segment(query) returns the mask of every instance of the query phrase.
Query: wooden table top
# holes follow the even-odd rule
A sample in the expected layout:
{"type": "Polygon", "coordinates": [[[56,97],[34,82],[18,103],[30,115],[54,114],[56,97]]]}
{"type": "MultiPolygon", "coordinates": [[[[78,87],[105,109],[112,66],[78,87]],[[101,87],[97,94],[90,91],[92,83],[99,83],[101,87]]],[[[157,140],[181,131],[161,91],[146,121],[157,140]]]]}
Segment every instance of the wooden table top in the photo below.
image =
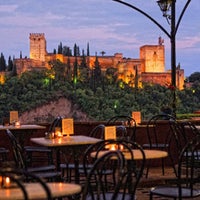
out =
{"type": "MultiPolygon", "coordinates": [[[[48,186],[51,192],[53,198],[56,198],[69,196],[80,193],[81,191],[81,186],[77,184],[67,183],[60,183],[56,182],[54,183],[47,183],[48,186]]],[[[30,200],[46,199],[46,193],[45,191],[39,183],[26,183],[25,185],[26,191],[27,189],[28,196],[30,200]]],[[[24,199],[23,194],[20,189],[21,188],[9,188],[5,189],[0,189],[0,200],[22,200],[24,199]]]]}
{"type": "MultiPolygon", "coordinates": [[[[145,148],[144,152],[146,160],[147,159],[154,159],[163,158],[168,156],[168,153],[166,151],[156,150],[146,150],[145,148]]],[[[131,150],[133,151],[133,155],[135,160],[139,160],[143,159],[143,158],[142,154],[140,150],[134,149],[135,150],[131,150]]],[[[125,157],[127,160],[130,159],[131,159],[131,157],[130,153],[126,153],[126,151],[123,152],[123,153],[125,157]]],[[[101,151],[100,153],[99,151],[99,156],[101,156],[107,152],[109,151],[101,151]]],[[[94,152],[90,155],[93,157],[95,157],[95,153],[97,152],[94,152]]]]}
{"type": "Polygon", "coordinates": [[[27,124],[29,125],[24,125],[16,126],[12,125],[6,126],[0,125],[0,130],[8,130],[6,129],[13,130],[31,130],[44,129],[47,127],[39,125],[31,124],[27,124]]]}
{"type": "Polygon", "coordinates": [[[85,145],[90,144],[94,144],[102,140],[95,138],[87,136],[79,135],[75,135],[77,136],[67,136],[59,137],[52,139],[47,139],[44,137],[35,138],[31,138],[31,141],[42,146],[51,147],[55,147],[70,146],[85,145]]]}

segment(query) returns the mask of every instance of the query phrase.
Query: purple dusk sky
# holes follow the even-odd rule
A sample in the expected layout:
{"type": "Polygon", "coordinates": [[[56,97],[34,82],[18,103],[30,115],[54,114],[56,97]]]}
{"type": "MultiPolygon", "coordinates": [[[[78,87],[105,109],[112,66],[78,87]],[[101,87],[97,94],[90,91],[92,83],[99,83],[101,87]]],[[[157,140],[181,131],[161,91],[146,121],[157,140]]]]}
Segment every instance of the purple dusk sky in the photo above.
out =
{"type": "MultiPolygon", "coordinates": [[[[166,70],[170,68],[170,41],[166,34],[146,17],[134,10],[128,7],[111,0],[61,0],[57,1],[47,0],[22,0],[18,1],[14,0],[0,0],[0,52],[2,52],[7,60],[9,55],[18,59],[21,50],[23,56],[29,57],[29,33],[44,33],[47,41],[47,51],[52,53],[54,48],[57,49],[58,44],[61,42],[72,49],[75,43],[82,49],[87,49],[87,42],[90,46],[90,54],[94,56],[96,51],[99,56],[101,51],[105,51],[107,56],[116,53],[121,53],[128,58],[139,58],[139,48],[144,45],[153,45],[158,44],[158,37],[162,37],[164,40],[166,60],[166,70]]],[[[177,55],[176,62],[178,66],[179,62],[181,66],[185,71],[185,76],[189,76],[193,72],[200,72],[200,0],[192,0],[184,15],[176,36],[176,47],[177,55]]],[[[155,0],[126,0],[126,2],[131,3],[146,12],[163,26],[166,30],[170,32],[170,26],[164,18],[155,0]]],[[[176,6],[177,18],[187,0],[176,0],[176,6]]]]}

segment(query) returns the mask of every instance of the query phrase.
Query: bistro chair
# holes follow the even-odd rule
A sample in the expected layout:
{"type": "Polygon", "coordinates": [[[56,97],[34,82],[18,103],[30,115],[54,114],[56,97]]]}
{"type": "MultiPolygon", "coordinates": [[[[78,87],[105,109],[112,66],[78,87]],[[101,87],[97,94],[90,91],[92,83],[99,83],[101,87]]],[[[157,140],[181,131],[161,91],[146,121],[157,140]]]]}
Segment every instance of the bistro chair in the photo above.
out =
{"type": "MultiPolygon", "coordinates": [[[[48,187],[45,182],[41,178],[36,175],[31,173],[24,170],[16,169],[14,169],[10,167],[5,167],[7,168],[1,168],[0,170],[1,182],[1,186],[3,189],[4,187],[8,194],[10,192],[6,190],[12,189],[10,190],[19,188],[20,189],[18,194],[16,195],[20,195],[21,193],[22,197],[19,199],[29,200],[30,195],[26,187],[25,183],[32,182],[39,184],[46,194],[46,198],[44,199],[51,200],[52,200],[51,193],[50,189],[48,187]]],[[[15,197],[16,199],[16,196],[15,197]]]]}
{"type": "Polygon", "coordinates": [[[141,146],[136,143],[129,141],[120,139],[118,140],[107,140],[101,141],[89,147],[84,154],[83,164],[86,180],[85,184],[87,188],[89,183],[91,189],[96,188],[103,187],[96,191],[90,191],[93,193],[96,192],[97,197],[101,192],[105,196],[101,199],[135,199],[135,195],[137,187],[142,176],[145,162],[145,155],[143,150],[141,146]],[[115,198],[110,198],[110,192],[115,190],[116,185],[118,185],[119,181],[119,173],[116,177],[116,172],[115,165],[117,165],[115,159],[110,159],[108,164],[101,172],[100,176],[101,180],[99,182],[99,177],[96,177],[96,175],[99,176],[98,172],[95,172],[95,163],[102,161],[101,158],[107,153],[115,152],[116,150],[121,152],[123,154],[125,161],[125,165],[123,171],[122,180],[120,180],[120,190],[115,198]],[[141,155],[141,160],[134,160],[134,154],[133,150],[137,149],[141,155]],[[116,149],[112,149],[113,146],[116,149]],[[92,168],[90,167],[92,164],[92,168]]]}
{"type": "MultiPolygon", "coordinates": [[[[194,124],[194,123],[187,121],[182,122],[182,121],[175,124],[178,124],[180,128],[179,128],[181,133],[183,134],[178,134],[183,137],[176,137],[179,138],[175,141],[178,141],[176,145],[177,146],[179,147],[179,150],[177,150],[177,152],[180,152],[181,149],[182,151],[182,149],[188,142],[189,141],[198,136],[200,136],[199,130],[198,130],[194,124]]],[[[196,156],[200,157],[200,149],[194,153],[196,153],[196,156]]],[[[188,152],[187,153],[185,156],[189,157],[191,153],[192,156],[192,153],[188,152]]],[[[174,154],[173,152],[172,156],[174,154]]],[[[177,133],[176,135],[178,135],[177,133]]]]}
{"type": "Polygon", "coordinates": [[[189,142],[188,142],[182,150],[179,158],[177,172],[177,177],[173,184],[169,185],[156,186],[150,190],[150,200],[152,200],[154,196],[158,196],[168,198],[176,199],[181,200],[185,198],[189,199],[190,198],[194,199],[197,198],[199,199],[200,195],[200,191],[199,187],[200,181],[200,157],[198,153],[200,146],[200,135],[199,135],[195,137],[189,142]]]}
{"type": "MultiPolygon", "coordinates": [[[[60,166],[62,174],[63,179],[69,182],[71,182],[74,176],[73,175],[74,169],[75,171],[75,166],[72,160],[72,156],[70,155],[66,155],[66,154],[61,152],[64,162],[65,163],[61,163],[60,166]]],[[[104,139],[105,126],[104,124],[100,124],[96,126],[90,131],[89,136],[92,137],[102,139],[104,139]]],[[[79,167],[79,172],[81,176],[83,173],[83,167],[82,162],[80,162],[79,167]]]]}
{"type": "Polygon", "coordinates": [[[92,199],[95,200],[101,199],[102,200],[113,199],[117,199],[119,193],[121,188],[122,188],[123,180],[124,180],[126,176],[125,170],[125,160],[123,155],[122,152],[118,151],[110,151],[105,154],[95,161],[94,165],[93,166],[87,175],[86,181],[83,187],[82,200],[92,199]],[[104,180],[104,170],[111,167],[114,170],[116,179],[115,186],[112,190],[112,191],[107,187],[106,186],[104,180]],[[113,158],[115,159],[114,161],[113,163],[113,158]],[[94,181],[95,179],[95,183],[94,185],[94,181]]]}
{"type": "Polygon", "coordinates": [[[26,161],[26,157],[25,157],[23,149],[20,144],[10,130],[7,129],[6,132],[11,144],[12,151],[16,167],[16,168],[26,170],[31,173],[33,173],[42,178],[44,178],[48,180],[48,181],[59,180],[60,180],[61,176],[61,173],[56,171],[56,166],[52,164],[50,165],[43,165],[41,162],[41,165],[37,167],[28,167],[26,161]]]}
{"type": "MultiPolygon", "coordinates": [[[[175,118],[173,116],[166,114],[158,114],[160,115],[155,115],[148,120],[147,125],[147,132],[146,130],[147,136],[147,143],[143,144],[143,148],[146,149],[155,149],[159,150],[168,151],[169,145],[169,141],[172,134],[170,124],[175,121],[175,118]],[[158,124],[162,124],[161,123],[165,125],[165,129],[160,129],[161,126],[158,124]]],[[[151,160],[148,160],[146,172],[146,179],[148,176],[149,169],[152,163],[151,160]]],[[[161,162],[162,172],[163,176],[165,174],[164,169],[164,159],[166,158],[161,158],[161,162]]]]}
{"type": "Polygon", "coordinates": [[[0,147],[0,162],[3,162],[8,160],[8,156],[9,150],[8,149],[4,147],[0,147]]]}
{"type": "MultiPolygon", "coordinates": [[[[26,157],[27,163],[29,166],[33,166],[36,163],[46,162],[48,165],[52,165],[53,163],[53,154],[52,150],[46,147],[36,146],[24,146],[24,149],[26,153],[26,157]]],[[[55,127],[57,127],[57,126],[61,127],[61,122],[62,118],[61,116],[57,116],[50,125],[48,130],[47,133],[47,134],[55,131],[55,127]]]]}
{"type": "MultiPolygon", "coordinates": [[[[126,131],[125,132],[124,136],[125,134],[126,139],[131,139],[129,140],[135,141],[136,124],[135,118],[134,120],[132,117],[124,115],[120,115],[112,117],[106,122],[105,126],[106,124],[106,126],[110,125],[121,126],[121,125],[125,127],[126,129],[122,131],[126,131]],[[130,133],[127,131],[130,130],[130,133]]],[[[115,133],[120,136],[121,136],[121,134],[122,128],[121,130],[119,126],[119,130],[115,133]]]]}
{"type": "Polygon", "coordinates": [[[171,121],[170,126],[171,131],[171,135],[169,136],[168,143],[168,150],[167,150],[170,163],[168,161],[168,165],[171,165],[174,171],[175,176],[177,176],[177,168],[178,160],[182,150],[187,143],[188,141],[186,137],[185,132],[183,129],[183,128],[182,124],[175,120],[173,121],[171,121]]]}

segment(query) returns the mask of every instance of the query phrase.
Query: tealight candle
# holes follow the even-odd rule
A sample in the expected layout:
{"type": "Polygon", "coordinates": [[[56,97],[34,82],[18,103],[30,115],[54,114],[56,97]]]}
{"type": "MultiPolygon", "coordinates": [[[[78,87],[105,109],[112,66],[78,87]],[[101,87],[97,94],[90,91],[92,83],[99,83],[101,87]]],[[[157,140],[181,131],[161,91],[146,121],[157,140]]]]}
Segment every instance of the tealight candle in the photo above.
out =
{"type": "Polygon", "coordinates": [[[124,150],[124,146],[123,145],[119,145],[119,148],[122,152],[124,150]]]}
{"type": "Polygon", "coordinates": [[[110,150],[116,150],[116,148],[114,144],[110,145],[110,150]]]}
{"type": "Polygon", "coordinates": [[[55,136],[58,137],[62,137],[63,135],[60,127],[55,127],[55,136]]]}
{"type": "Polygon", "coordinates": [[[18,121],[15,122],[15,127],[19,128],[20,126],[20,122],[18,121]]]}
{"type": "Polygon", "coordinates": [[[0,177],[1,187],[4,188],[9,188],[11,185],[11,181],[9,177],[0,177]]]}

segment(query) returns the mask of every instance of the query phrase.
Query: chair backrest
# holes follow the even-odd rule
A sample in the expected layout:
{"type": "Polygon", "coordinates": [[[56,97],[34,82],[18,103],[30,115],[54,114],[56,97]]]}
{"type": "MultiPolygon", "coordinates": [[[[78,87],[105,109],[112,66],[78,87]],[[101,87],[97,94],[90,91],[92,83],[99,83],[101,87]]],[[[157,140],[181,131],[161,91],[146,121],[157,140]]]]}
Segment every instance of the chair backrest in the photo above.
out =
{"type": "Polygon", "coordinates": [[[190,194],[192,197],[194,189],[196,184],[198,189],[199,188],[200,180],[200,135],[198,135],[191,140],[191,141],[186,144],[181,153],[179,158],[178,169],[178,181],[179,193],[179,197],[183,196],[182,195],[182,187],[188,187],[190,190],[190,194]]]}
{"type": "MultiPolygon", "coordinates": [[[[145,155],[143,150],[141,146],[134,142],[126,140],[121,139],[119,140],[107,140],[101,141],[93,145],[89,146],[85,153],[84,154],[83,162],[84,170],[87,177],[88,173],[88,167],[92,162],[94,165],[94,161],[98,160],[99,157],[101,157],[101,152],[111,152],[114,150],[108,150],[108,147],[115,146],[115,148],[122,152],[126,154],[127,155],[123,157],[126,159],[124,173],[126,173],[126,177],[123,181],[123,188],[120,188],[122,196],[126,194],[130,195],[130,196],[134,197],[138,184],[143,173],[145,162],[145,155]],[[134,158],[133,148],[134,149],[136,149],[140,151],[141,155],[142,155],[141,160],[137,161],[134,158]],[[95,151],[95,156],[91,156],[95,151]]],[[[111,170],[115,168],[114,167],[110,164],[107,168],[111,170]]]]}
{"type": "Polygon", "coordinates": [[[177,176],[177,168],[176,166],[178,162],[179,157],[183,148],[187,143],[188,141],[185,135],[185,133],[183,129],[182,124],[175,120],[171,120],[169,124],[171,131],[171,133],[168,138],[168,146],[167,150],[171,163],[172,166],[174,170],[175,175],[177,176]]]}
{"type": "Polygon", "coordinates": [[[87,175],[86,181],[83,189],[82,200],[86,200],[89,196],[89,199],[97,200],[99,199],[103,200],[112,199],[112,200],[116,199],[121,188],[123,181],[125,177],[124,171],[125,163],[124,157],[121,151],[111,151],[106,153],[95,161],[92,167],[87,175]],[[112,167],[114,171],[114,175],[116,179],[115,182],[115,186],[116,187],[112,188],[112,192],[109,192],[109,188],[106,187],[104,174],[105,170],[109,167],[109,168],[112,167]]]}
{"type": "Polygon", "coordinates": [[[166,114],[160,114],[158,115],[154,115],[149,121],[148,119],[147,126],[147,139],[149,144],[149,148],[153,148],[156,147],[158,148],[160,143],[164,144],[165,145],[166,143],[166,147],[167,149],[167,144],[172,133],[171,131],[171,127],[170,126],[171,122],[175,121],[175,119],[173,116],[166,114]],[[162,127],[162,132],[160,128],[160,127],[162,127]],[[162,126],[159,126],[160,123],[162,126]],[[162,137],[159,136],[162,134],[162,137]],[[164,130],[163,127],[164,126],[165,126],[164,130]]]}
{"type": "Polygon", "coordinates": [[[116,128],[116,137],[119,139],[130,139],[129,135],[128,135],[126,127],[123,125],[117,125],[116,128]]]}
{"type": "Polygon", "coordinates": [[[184,135],[185,139],[187,140],[191,140],[192,138],[198,136],[196,135],[200,135],[200,131],[199,131],[194,123],[190,121],[186,120],[185,121],[181,121],[179,122],[182,128],[184,135]]]}
{"type": "Polygon", "coordinates": [[[131,132],[129,135],[126,129],[126,131],[127,137],[131,139],[133,141],[135,141],[135,135],[136,127],[136,123],[135,119],[129,116],[123,115],[117,115],[119,116],[115,116],[111,118],[107,121],[106,125],[114,125],[118,126],[123,125],[124,127],[131,128],[131,132]]]}
{"type": "MultiPolygon", "coordinates": [[[[52,199],[51,192],[50,190],[44,181],[36,175],[31,173],[24,170],[9,168],[11,167],[7,167],[5,168],[1,168],[0,171],[0,175],[3,181],[5,178],[9,178],[12,185],[15,184],[15,186],[17,185],[21,190],[23,199],[26,200],[30,199],[29,198],[29,194],[24,183],[30,181],[39,184],[45,192],[46,194],[46,198],[44,199],[50,200],[52,199]]],[[[6,187],[6,183],[5,186],[3,182],[1,183],[2,185],[0,186],[6,187]]]]}
{"type": "Polygon", "coordinates": [[[12,151],[15,163],[17,168],[24,169],[26,168],[25,159],[23,154],[23,150],[20,144],[17,140],[15,136],[13,134],[8,128],[6,131],[6,132],[11,144],[12,151]]]}
{"type": "Polygon", "coordinates": [[[91,130],[91,131],[89,135],[91,137],[102,139],[104,139],[105,126],[106,125],[100,124],[96,126],[91,130]]]}
{"type": "Polygon", "coordinates": [[[55,131],[55,127],[61,127],[62,125],[62,119],[64,119],[60,116],[59,116],[55,118],[51,124],[48,131],[50,133],[55,131]]]}

